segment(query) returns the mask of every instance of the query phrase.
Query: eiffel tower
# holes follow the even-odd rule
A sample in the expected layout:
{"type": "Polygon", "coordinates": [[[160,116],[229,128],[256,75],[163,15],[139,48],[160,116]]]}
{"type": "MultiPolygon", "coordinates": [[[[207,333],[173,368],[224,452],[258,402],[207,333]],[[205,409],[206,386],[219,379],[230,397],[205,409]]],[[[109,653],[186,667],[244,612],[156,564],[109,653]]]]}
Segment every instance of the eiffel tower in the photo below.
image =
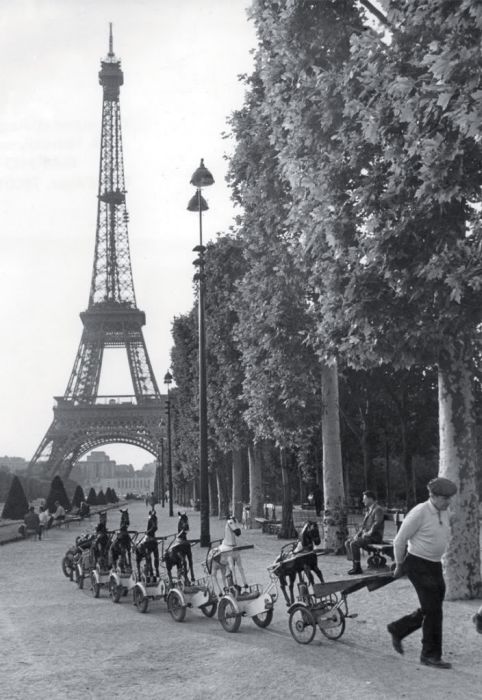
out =
{"type": "Polygon", "coordinates": [[[110,24],[108,56],[102,61],[98,79],[103,89],[103,103],[95,252],[88,308],[80,314],[83,330],[75,362],[63,397],[55,397],[54,419],[28,466],[30,474],[46,478],[59,474],[65,479],[79,458],[91,449],[109,443],[126,443],[143,448],[158,458],[161,438],[161,418],[165,397],[161,396],[149,358],[142,330],[146,314],[137,308],[130,259],[119,98],[123,77],[120,60],[114,55],[112,29],[110,24]],[[126,351],[134,395],[100,396],[98,392],[104,348],[122,348],[126,351]]]}

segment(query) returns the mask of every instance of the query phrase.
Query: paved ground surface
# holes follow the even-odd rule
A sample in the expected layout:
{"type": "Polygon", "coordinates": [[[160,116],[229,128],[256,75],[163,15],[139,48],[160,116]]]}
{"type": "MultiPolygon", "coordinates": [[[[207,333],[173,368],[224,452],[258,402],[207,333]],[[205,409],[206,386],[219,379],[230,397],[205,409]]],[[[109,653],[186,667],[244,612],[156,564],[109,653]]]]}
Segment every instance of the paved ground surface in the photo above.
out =
{"type": "MultiPolygon", "coordinates": [[[[208,619],[197,610],[188,610],[185,622],[175,623],[162,600],[151,605],[146,615],[138,612],[129,597],[114,605],[105,591],[95,600],[88,589],[81,591],[61,574],[60,560],[83,526],[73,525],[68,529],[52,529],[41,542],[31,540],[14,542],[0,547],[0,630],[2,649],[0,660],[0,695],[3,700],[56,699],[167,698],[178,697],[184,700],[224,699],[345,698],[469,699],[482,697],[482,636],[477,635],[470,618],[479,603],[475,601],[445,603],[445,657],[455,665],[451,672],[430,669],[419,665],[420,635],[416,633],[405,642],[406,653],[402,658],[393,651],[385,624],[417,605],[410,582],[401,579],[371,594],[365,589],[349,596],[350,611],[359,615],[346,621],[346,631],[339,641],[329,641],[318,631],[312,643],[302,647],[290,635],[285,603],[278,598],[273,621],[267,629],[258,629],[250,619],[243,619],[240,630],[233,635],[224,631],[216,617],[208,619]]],[[[283,542],[255,530],[243,532],[240,540],[255,547],[244,552],[243,561],[250,582],[268,584],[267,566],[275,559],[283,542]]],[[[326,556],[318,558],[326,580],[346,579],[347,561],[340,557],[326,556]]],[[[144,530],[148,511],[140,501],[129,504],[131,526],[144,530]]],[[[175,532],[177,520],[161,512],[159,519],[159,534],[175,532]]],[[[200,577],[205,550],[194,547],[195,573],[200,577]]],[[[199,536],[199,513],[189,511],[192,538],[199,536]]],[[[223,521],[211,519],[211,538],[222,536],[223,521]]],[[[117,509],[109,512],[108,525],[117,528],[120,515],[117,509]]],[[[7,529],[0,527],[0,539],[7,529]]]]}

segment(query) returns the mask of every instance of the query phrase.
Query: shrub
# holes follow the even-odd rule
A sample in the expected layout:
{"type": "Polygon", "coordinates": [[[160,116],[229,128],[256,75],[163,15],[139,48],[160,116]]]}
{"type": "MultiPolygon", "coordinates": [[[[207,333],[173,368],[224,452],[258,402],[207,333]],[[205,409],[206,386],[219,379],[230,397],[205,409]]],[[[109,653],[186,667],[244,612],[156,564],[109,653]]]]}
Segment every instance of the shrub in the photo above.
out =
{"type": "Polygon", "coordinates": [[[85,501],[85,497],[84,492],[81,486],[77,484],[72,501],[72,507],[75,508],[79,508],[81,503],[81,502],[85,501]]]}
{"type": "Polygon", "coordinates": [[[97,504],[97,498],[96,493],[93,487],[91,487],[88,494],[87,499],[87,503],[92,506],[98,505],[97,504]]]}
{"type": "Polygon", "coordinates": [[[23,488],[18,476],[15,475],[12,480],[2,514],[2,518],[13,519],[22,519],[28,510],[29,504],[23,488]]]}
{"type": "Polygon", "coordinates": [[[55,502],[58,501],[62,507],[69,511],[70,507],[70,501],[68,497],[62,480],[60,476],[56,475],[51,482],[50,491],[46,501],[46,506],[50,513],[55,511],[55,502]]]}

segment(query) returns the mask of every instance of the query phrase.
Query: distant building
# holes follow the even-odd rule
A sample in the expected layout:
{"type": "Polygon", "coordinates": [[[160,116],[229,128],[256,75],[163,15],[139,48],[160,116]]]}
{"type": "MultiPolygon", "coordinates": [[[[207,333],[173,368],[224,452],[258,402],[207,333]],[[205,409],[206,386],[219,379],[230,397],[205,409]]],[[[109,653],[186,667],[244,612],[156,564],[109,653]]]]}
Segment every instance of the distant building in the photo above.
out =
{"type": "Polygon", "coordinates": [[[114,490],[118,496],[130,493],[141,495],[154,492],[154,476],[140,476],[141,472],[137,471],[133,477],[119,477],[106,479],[102,479],[98,484],[93,485],[97,493],[101,489],[105,492],[108,487],[114,490]]]}
{"type": "Polygon", "coordinates": [[[28,461],[20,457],[14,457],[4,456],[0,458],[0,468],[5,467],[9,472],[14,473],[20,472],[26,470],[28,466],[28,461]]]}
{"type": "Polygon", "coordinates": [[[157,463],[147,464],[140,471],[135,471],[133,465],[118,464],[102,451],[92,451],[85,460],[80,460],[71,471],[71,478],[79,483],[84,489],[92,487],[98,492],[101,488],[105,492],[108,487],[115,490],[118,495],[128,493],[143,494],[152,492],[154,488],[155,468],[157,463]]]}

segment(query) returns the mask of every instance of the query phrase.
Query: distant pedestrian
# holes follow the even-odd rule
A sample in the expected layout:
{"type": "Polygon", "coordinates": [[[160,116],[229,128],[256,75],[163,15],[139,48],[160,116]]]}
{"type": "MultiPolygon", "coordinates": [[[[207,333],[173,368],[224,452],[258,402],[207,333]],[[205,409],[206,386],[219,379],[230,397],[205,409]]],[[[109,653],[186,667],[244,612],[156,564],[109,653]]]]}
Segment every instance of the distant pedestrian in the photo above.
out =
{"type": "Polygon", "coordinates": [[[25,538],[28,532],[33,532],[37,535],[39,540],[41,540],[42,531],[41,530],[39,515],[35,511],[33,504],[27,512],[24,517],[24,522],[19,528],[19,533],[25,538]]]}
{"type": "Polygon", "coordinates": [[[49,517],[48,527],[52,527],[55,523],[60,525],[65,520],[66,514],[65,510],[58,500],[54,502],[55,510],[53,514],[49,517]]]}
{"type": "Polygon", "coordinates": [[[321,515],[323,503],[323,499],[322,492],[320,486],[316,484],[313,489],[313,496],[316,513],[317,517],[321,515]]]}
{"type": "Polygon", "coordinates": [[[48,511],[45,505],[41,506],[40,505],[39,514],[39,518],[41,530],[42,534],[47,527],[48,527],[49,523],[50,516],[48,511]]]}
{"type": "Polygon", "coordinates": [[[149,513],[149,516],[146,530],[148,534],[155,535],[156,532],[158,528],[158,522],[157,515],[154,507],[149,513]]]}
{"type": "Polygon", "coordinates": [[[422,649],[420,660],[421,664],[440,669],[451,669],[451,663],[442,660],[442,637],[443,603],[446,588],[443,576],[441,559],[447,547],[451,531],[448,510],[451,498],[457,491],[456,485],[448,479],[440,477],[431,480],[428,484],[429,499],[417,505],[407,514],[394,540],[395,569],[393,574],[396,579],[406,574],[414,587],[419,598],[420,606],[417,610],[389,624],[387,628],[391,636],[394,649],[400,654],[404,653],[402,639],[422,627],[422,649]]]}

